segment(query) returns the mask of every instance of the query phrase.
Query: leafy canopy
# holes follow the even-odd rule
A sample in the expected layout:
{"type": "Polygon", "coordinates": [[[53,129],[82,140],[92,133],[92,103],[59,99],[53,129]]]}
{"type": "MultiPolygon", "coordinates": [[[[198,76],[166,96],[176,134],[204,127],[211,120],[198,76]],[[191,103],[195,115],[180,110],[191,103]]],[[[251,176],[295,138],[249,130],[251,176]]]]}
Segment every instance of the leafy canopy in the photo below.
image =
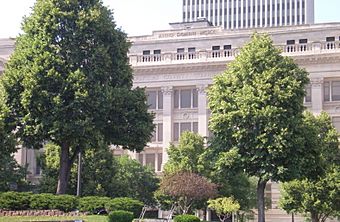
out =
{"type": "Polygon", "coordinates": [[[289,58],[281,56],[279,50],[274,47],[272,41],[268,35],[254,34],[250,42],[243,47],[239,56],[230,64],[225,72],[214,79],[214,83],[209,91],[209,107],[212,113],[210,120],[210,128],[219,141],[221,156],[232,153],[238,161],[238,166],[244,169],[249,175],[256,176],[265,180],[271,179],[275,181],[284,179],[288,176],[293,175],[291,167],[298,157],[296,151],[302,142],[295,136],[296,126],[301,122],[303,109],[304,86],[308,83],[307,72],[299,67],[289,58]]]}

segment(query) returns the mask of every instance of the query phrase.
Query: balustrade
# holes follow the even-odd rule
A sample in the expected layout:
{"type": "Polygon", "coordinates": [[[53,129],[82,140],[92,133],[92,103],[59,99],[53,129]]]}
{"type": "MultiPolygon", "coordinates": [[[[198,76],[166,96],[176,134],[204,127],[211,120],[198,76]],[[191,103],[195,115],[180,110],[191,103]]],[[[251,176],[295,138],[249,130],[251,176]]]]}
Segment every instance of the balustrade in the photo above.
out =
{"type": "MultiPolygon", "coordinates": [[[[146,55],[130,55],[130,61],[134,61],[136,62],[131,62],[133,66],[153,64],[155,63],[166,64],[175,64],[188,63],[195,62],[208,61],[232,60],[237,54],[238,49],[222,50],[206,50],[195,52],[188,52],[174,53],[168,52],[160,54],[146,55]]],[[[277,47],[281,49],[284,55],[289,56],[293,56],[298,54],[302,54],[309,55],[327,52],[328,53],[333,52],[340,53],[340,41],[335,41],[331,42],[325,42],[307,43],[291,45],[282,45],[277,47]]]]}

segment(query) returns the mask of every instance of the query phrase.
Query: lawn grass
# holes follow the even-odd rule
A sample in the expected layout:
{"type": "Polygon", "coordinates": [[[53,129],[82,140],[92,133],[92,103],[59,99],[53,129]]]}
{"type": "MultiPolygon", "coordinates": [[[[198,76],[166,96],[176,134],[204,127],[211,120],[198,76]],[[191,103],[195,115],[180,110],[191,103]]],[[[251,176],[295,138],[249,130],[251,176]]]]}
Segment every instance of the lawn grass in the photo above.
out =
{"type": "Polygon", "coordinates": [[[41,221],[59,221],[57,222],[68,220],[82,220],[85,222],[107,222],[107,216],[95,216],[91,215],[93,216],[88,216],[68,217],[41,217],[43,216],[35,217],[26,216],[14,217],[0,217],[0,222],[22,222],[41,221]]]}

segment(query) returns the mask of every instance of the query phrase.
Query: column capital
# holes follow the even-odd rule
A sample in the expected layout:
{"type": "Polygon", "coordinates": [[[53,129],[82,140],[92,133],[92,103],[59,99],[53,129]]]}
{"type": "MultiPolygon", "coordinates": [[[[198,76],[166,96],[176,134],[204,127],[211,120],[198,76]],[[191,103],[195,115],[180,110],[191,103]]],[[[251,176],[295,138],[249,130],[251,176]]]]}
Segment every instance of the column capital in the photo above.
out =
{"type": "Polygon", "coordinates": [[[161,86],[161,90],[163,94],[164,95],[171,95],[173,91],[173,86],[163,86],[162,88],[161,86]]]}
{"type": "Polygon", "coordinates": [[[312,87],[321,87],[321,86],[324,82],[323,78],[312,78],[311,80],[310,78],[310,83],[312,87]]]}
{"type": "Polygon", "coordinates": [[[207,84],[203,84],[201,85],[197,85],[196,87],[199,94],[204,94],[205,95],[207,91],[208,85],[207,84]]]}

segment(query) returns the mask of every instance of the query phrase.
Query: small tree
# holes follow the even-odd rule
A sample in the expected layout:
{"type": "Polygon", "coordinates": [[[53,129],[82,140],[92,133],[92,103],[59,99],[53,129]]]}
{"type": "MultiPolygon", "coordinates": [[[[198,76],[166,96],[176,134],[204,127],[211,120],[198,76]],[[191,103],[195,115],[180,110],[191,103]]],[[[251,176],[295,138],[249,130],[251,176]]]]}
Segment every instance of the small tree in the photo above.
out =
{"type": "Polygon", "coordinates": [[[225,198],[221,198],[213,199],[208,201],[208,207],[216,212],[221,222],[223,222],[231,216],[232,216],[232,213],[236,213],[240,208],[240,206],[238,202],[233,199],[235,198],[229,197],[223,197],[225,198]]]}
{"type": "Polygon", "coordinates": [[[323,222],[329,217],[339,216],[340,212],[340,154],[338,134],[332,123],[331,119],[327,113],[323,112],[318,116],[315,117],[313,114],[307,112],[304,116],[304,121],[302,127],[305,138],[305,146],[308,147],[309,151],[305,156],[314,156],[316,161],[312,164],[306,166],[305,179],[295,180],[282,184],[282,196],[280,202],[280,206],[289,213],[296,212],[310,214],[312,222],[323,222]]]}
{"type": "Polygon", "coordinates": [[[164,166],[164,170],[165,174],[171,174],[175,173],[179,171],[189,171],[195,173],[199,173],[200,171],[199,166],[200,168],[200,159],[205,149],[204,144],[204,138],[198,134],[192,132],[186,131],[181,134],[178,146],[171,144],[168,150],[169,159],[164,166]]]}
{"type": "Polygon", "coordinates": [[[176,199],[177,204],[182,212],[182,214],[187,214],[194,203],[200,202],[204,202],[213,197],[217,194],[217,186],[206,179],[206,178],[194,173],[188,172],[178,172],[171,175],[166,175],[162,180],[160,185],[160,189],[163,193],[172,197],[176,199]]]}

